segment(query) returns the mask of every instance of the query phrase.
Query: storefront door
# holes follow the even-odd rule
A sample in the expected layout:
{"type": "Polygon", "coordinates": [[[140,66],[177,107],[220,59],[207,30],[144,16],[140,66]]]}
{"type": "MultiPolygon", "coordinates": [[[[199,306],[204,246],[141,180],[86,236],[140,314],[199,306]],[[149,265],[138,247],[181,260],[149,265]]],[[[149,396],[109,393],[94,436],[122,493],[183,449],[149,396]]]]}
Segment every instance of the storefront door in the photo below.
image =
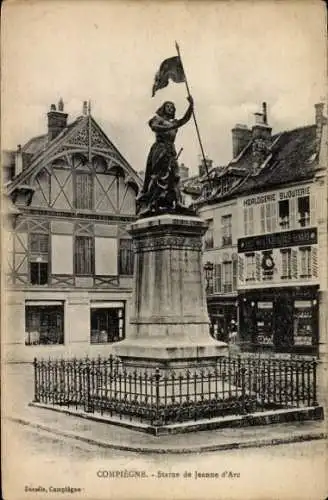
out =
{"type": "Polygon", "coordinates": [[[285,350],[290,348],[293,344],[293,301],[292,296],[280,294],[279,298],[274,299],[274,322],[273,326],[274,336],[274,345],[277,350],[285,350]]]}

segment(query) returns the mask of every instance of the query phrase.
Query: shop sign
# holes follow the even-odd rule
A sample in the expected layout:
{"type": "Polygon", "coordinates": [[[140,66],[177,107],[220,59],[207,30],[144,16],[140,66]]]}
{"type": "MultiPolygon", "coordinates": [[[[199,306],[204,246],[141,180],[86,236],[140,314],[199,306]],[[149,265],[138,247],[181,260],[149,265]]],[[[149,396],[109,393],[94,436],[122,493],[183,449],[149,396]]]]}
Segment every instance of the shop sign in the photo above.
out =
{"type": "Polygon", "coordinates": [[[305,229],[293,230],[284,232],[280,232],[257,236],[252,236],[238,239],[238,252],[241,253],[253,251],[261,251],[269,249],[306,245],[317,244],[317,228],[307,228],[305,229]]]}
{"type": "Polygon", "coordinates": [[[297,197],[301,197],[310,195],[310,185],[305,187],[300,187],[282,190],[282,191],[256,195],[247,198],[243,200],[243,206],[247,207],[267,203],[278,201],[285,200],[297,197]]]}

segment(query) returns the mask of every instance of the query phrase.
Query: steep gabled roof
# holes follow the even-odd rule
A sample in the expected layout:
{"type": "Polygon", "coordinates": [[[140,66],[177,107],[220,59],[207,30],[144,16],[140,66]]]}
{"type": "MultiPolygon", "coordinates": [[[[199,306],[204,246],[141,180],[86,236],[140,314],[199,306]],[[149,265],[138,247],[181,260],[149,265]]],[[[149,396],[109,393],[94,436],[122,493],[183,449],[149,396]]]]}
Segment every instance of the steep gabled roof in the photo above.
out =
{"type": "Polygon", "coordinates": [[[124,157],[109,139],[91,115],[85,115],[79,117],[62,130],[53,140],[49,141],[47,134],[33,138],[26,143],[22,148],[23,164],[23,171],[15,177],[8,187],[8,193],[10,193],[18,186],[29,181],[30,177],[35,174],[44,167],[45,162],[50,161],[72,150],[82,150],[86,153],[90,144],[91,144],[92,151],[111,159],[116,164],[120,166],[136,184],[140,188],[142,183],[141,179],[124,157]]]}
{"type": "MultiPolygon", "coordinates": [[[[273,137],[273,145],[264,166],[257,175],[250,175],[234,194],[240,194],[250,191],[256,191],[261,189],[304,180],[310,178],[314,175],[317,165],[317,155],[316,126],[312,125],[295,129],[290,131],[286,131],[277,136],[273,137]]],[[[252,165],[252,159],[248,151],[240,161],[250,172],[252,165]]]]}
{"type": "Polygon", "coordinates": [[[221,195],[216,193],[214,188],[211,194],[196,200],[196,204],[210,204],[215,203],[246,194],[306,180],[313,177],[318,168],[318,154],[317,131],[316,125],[311,125],[298,128],[272,136],[271,146],[259,170],[254,173],[253,164],[252,142],[251,140],[238,157],[232,160],[227,166],[223,175],[233,175],[236,179],[239,175],[239,179],[227,193],[221,195]]]}

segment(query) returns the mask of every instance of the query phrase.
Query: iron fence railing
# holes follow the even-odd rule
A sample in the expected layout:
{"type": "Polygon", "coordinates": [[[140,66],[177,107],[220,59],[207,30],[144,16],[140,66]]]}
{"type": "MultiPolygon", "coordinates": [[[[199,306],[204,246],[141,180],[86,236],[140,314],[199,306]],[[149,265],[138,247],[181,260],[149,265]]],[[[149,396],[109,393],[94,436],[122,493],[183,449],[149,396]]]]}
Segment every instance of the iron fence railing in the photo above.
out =
{"type": "Polygon", "coordinates": [[[292,408],[317,406],[316,395],[316,360],[265,359],[259,358],[225,357],[219,359],[214,367],[173,370],[165,369],[146,369],[124,366],[120,361],[111,356],[107,358],[60,360],[34,360],[34,402],[71,407],[85,411],[133,419],[155,425],[164,425],[170,423],[229,415],[235,415],[270,409],[292,408]]]}

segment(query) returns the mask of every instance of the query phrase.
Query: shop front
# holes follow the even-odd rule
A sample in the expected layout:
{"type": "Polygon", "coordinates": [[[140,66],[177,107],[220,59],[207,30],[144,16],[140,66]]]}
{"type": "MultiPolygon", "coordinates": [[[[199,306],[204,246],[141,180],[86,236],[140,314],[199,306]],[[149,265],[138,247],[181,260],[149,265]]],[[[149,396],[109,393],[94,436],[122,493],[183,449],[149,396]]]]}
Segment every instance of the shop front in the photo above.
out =
{"type": "Polygon", "coordinates": [[[233,326],[237,325],[238,319],[238,310],[237,306],[236,299],[210,298],[209,296],[207,303],[208,307],[208,311],[210,319],[210,332],[213,337],[214,338],[221,341],[228,342],[229,340],[229,334],[231,331],[233,326]]]}
{"type": "Polygon", "coordinates": [[[316,355],[318,350],[318,287],[313,285],[308,287],[294,287],[263,289],[255,289],[251,291],[241,291],[239,295],[239,316],[240,326],[239,330],[240,344],[243,350],[280,352],[300,354],[311,354],[316,355]]]}

